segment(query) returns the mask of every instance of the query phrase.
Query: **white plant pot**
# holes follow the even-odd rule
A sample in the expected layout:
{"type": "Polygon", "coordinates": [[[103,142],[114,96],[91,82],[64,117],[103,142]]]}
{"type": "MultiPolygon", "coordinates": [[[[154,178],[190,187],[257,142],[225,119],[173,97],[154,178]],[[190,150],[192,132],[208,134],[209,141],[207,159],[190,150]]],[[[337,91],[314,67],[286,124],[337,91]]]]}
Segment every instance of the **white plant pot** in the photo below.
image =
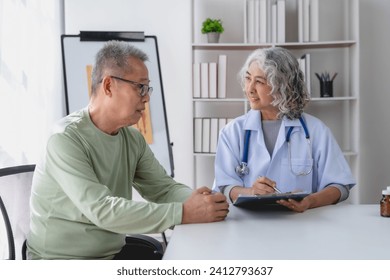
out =
{"type": "Polygon", "coordinates": [[[219,41],[220,33],[216,32],[209,32],[211,33],[207,33],[208,43],[218,43],[219,41]]]}

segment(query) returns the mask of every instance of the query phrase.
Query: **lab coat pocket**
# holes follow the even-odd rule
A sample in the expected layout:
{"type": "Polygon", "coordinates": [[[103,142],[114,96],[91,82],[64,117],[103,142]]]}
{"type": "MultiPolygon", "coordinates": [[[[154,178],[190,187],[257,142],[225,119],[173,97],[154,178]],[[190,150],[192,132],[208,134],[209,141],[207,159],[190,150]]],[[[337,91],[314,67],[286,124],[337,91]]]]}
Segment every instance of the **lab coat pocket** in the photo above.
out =
{"type": "Polygon", "coordinates": [[[287,159],[282,159],[282,168],[283,172],[281,175],[281,186],[287,186],[288,190],[285,191],[293,191],[297,190],[312,193],[312,182],[313,174],[312,170],[313,166],[313,159],[305,158],[307,159],[296,158],[292,158],[291,161],[287,159]]]}

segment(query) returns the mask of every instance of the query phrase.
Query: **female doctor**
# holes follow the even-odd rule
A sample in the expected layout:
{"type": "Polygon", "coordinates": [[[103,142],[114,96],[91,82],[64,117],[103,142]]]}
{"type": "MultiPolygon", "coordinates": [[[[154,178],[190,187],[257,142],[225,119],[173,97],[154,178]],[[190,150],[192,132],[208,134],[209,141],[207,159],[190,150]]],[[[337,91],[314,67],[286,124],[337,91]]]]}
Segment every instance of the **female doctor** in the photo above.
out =
{"type": "Polygon", "coordinates": [[[321,120],[303,112],[309,98],[303,75],[296,58],[288,50],[278,47],[263,49],[259,49],[250,54],[242,68],[239,75],[243,89],[250,104],[251,110],[246,114],[237,118],[224,127],[220,133],[215,162],[215,179],[214,190],[222,192],[234,203],[239,194],[267,194],[276,192],[303,191],[311,194],[300,201],[290,200],[279,200],[278,203],[296,212],[303,212],[308,209],[336,203],[348,198],[350,189],[355,185],[355,180],[341,150],[328,127],[321,120]]]}

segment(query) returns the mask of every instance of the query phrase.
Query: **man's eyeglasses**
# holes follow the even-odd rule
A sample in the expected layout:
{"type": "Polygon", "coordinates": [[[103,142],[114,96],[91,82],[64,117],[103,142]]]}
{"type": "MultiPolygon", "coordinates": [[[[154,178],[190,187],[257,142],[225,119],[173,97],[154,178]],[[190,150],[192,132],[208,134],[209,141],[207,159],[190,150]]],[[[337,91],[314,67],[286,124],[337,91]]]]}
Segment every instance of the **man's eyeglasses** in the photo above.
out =
{"type": "Polygon", "coordinates": [[[136,86],[139,90],[139,95],[142,97],[144,97],[147,93],[150,97],[153,91],[153,87],[151,87],[145,84],[143,84],[129,80],[125,79],[115,76],[109,76],[112,78],[120,80],[131,84],[136,86]]]}

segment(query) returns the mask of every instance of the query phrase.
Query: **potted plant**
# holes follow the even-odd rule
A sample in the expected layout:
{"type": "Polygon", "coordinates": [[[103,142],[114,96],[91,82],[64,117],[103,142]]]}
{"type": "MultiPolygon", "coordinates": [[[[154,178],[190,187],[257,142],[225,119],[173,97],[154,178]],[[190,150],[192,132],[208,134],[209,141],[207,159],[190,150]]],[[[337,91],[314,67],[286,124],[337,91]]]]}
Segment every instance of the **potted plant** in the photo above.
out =
{"type": "Polygon", "coordinates": [[[224,32],[224,28],[223,28],[221,19],[215,19],[207,18],[202,24],[202,28],[201,30],[202,34],[207,34],[209,43],[218,43],[220,34],[224,32]]]}

